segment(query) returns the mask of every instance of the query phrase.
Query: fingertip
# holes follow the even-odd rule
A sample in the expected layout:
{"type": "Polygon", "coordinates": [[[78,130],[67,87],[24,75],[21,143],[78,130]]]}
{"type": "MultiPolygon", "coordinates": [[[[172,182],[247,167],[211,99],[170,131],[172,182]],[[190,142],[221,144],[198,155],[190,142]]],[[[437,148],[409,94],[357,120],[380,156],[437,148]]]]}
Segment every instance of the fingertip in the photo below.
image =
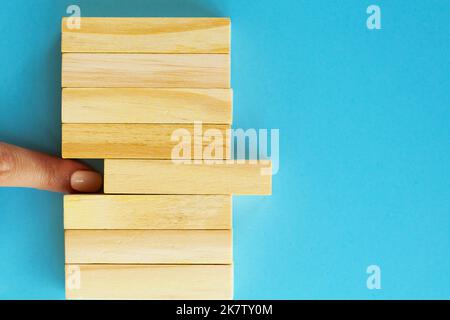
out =
{"type": "Polygon", "coordinates": [[[101,189],[103,181],[102,176],[97,172],[89,170],[78,170],[73,172],[70,178],[70,184],[72,189],[79,192],[86,193],[93,193],[98,191],[101,189]]]}

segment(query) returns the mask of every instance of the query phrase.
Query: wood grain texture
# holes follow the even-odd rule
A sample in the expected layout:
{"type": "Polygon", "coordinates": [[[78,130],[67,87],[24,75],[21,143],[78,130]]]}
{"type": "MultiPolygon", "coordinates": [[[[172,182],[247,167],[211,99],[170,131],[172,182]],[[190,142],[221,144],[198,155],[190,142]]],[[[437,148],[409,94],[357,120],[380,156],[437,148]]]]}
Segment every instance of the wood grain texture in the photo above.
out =
{"type": "Polygon", "coordinates": [[[65,245],[66,263],[72,263],[90,264],[95,263],[144,264],[232,264],[232,239],[231,230],[65,230],[65,245]]]}
{"type": "Polygon", "coordinates": [[[71,229],[231,229],[232,216],[231,211],[231,196],[226,195],[99,195],[64,195],[64,229],[71,229]]]}
{"type": "Polygon", "coordinates": [[[209,125],[195,126],[191,124],[62,124],[62,158],[89,158],[93,159],[116,158],[166,159],[172,159],[172,151],[177,157],[180,153],[183,157],[199,159],[203,158],[218,159],[230,157],[229,136],[229,125],[209,125]],[[205,139],[204,134],[210,130],[215,130],[210,132],[216,132],[218,138],[205,139]],[[184,151],[177,152],[175,146],[191,146],[184,151]]]}
{"type": "Polygon", "coordinates": [[[221,300],[233,298],[233,265],[228,265],[66,265],[66,299],[128,299],[197,300],[216,299],[221,300]]]}
{"type": "Polygon", "coordinates": [[[199,164],[184,164],[176,161],[150,160],[118,160],[106,159],[104,166],[104,193],[113,193],[162,194],[258,194],[267,195],[271,194],[271,175],[262,175],[262,169],[266,170],[271,167],[271,163],[243,164],[209,164],[205,163],[199,164]]]}
{"type": "Polygon", "coordinates": [[[62,123],[192,123],[199,120],[204,123],[225,124],[232,124],[232,89],[177,89],[147,88],[63,88],[62,93],[62,123]]]}
{"type": "Polygon", "coordinates": [[[63,53],[62,58],[62,87],[161,87],[184,88],[230,88],[230,58],[228,54],[101,54],[79,53],[63,53]]]}
{"type": "Polygon", "coordinates": [[[67,18],[62,18],[62,52],[111,52],[122,53],[126,52],[137,53],[230,53],[230,18],[97,18],[81,17],[79,29],[71,28],[67,18]]]}

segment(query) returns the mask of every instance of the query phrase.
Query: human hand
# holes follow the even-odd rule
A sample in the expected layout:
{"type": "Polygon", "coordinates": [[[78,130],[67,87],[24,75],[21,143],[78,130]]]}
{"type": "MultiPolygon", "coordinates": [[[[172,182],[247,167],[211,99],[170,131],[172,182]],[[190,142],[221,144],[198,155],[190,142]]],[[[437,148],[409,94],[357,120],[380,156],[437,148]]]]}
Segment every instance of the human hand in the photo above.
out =
{"type": "Polygon", "coordinates": [[[88,192],[96,192],[102,187],[102,176],[84,164],[71,160],[66,160],[35,151],[28,150],[20,147],[0,142],[0,187],[26,187],[65,193],[88,192]]]}

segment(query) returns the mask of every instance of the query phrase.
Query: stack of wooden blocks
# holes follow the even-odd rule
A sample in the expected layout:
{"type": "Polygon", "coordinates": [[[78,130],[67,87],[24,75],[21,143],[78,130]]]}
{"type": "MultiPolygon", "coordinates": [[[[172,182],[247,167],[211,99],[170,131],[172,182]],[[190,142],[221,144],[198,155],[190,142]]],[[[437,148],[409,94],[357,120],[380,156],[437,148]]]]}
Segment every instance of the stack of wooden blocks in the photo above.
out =
{"type": "Polygon", "coordinates": [[[86,159],[104,159],[104,194],[68,195],[64,197],[64,215],[66,270],[66,298],[71,299],[231,299],[233,295],[232,220],[232,194],[271,194],[271,175],[261,175],[262,164],[238,163],[231,161],[211,161],[209,154],[227,160],[230,156],[229,130],[232,120],[232,91],[230,87],[230,20],[226,18],[81,18],[80,28],[73,28],[65,18],[62,22],[62,151],[64,158],[86,159]],[[174,151],[180,145],[195,150],[184,160],[174,160],[174,151]],[[212,139],[206,132],[212,132],[224,139],[212,139]]]}

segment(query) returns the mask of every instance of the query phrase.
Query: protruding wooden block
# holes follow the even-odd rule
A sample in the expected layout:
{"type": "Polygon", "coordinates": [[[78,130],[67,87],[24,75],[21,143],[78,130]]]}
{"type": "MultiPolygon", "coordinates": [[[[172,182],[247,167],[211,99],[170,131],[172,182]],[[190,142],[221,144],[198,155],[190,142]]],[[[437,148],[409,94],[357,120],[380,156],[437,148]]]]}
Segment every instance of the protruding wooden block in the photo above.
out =
{"type": "Polygon", "coordinates": [[[231,196],[227,195],[80,195],[64,195],[64,229],[232,229],[231,196]]]}
{"type": "Polygon", "coordinates": [[[75,264],[108,263],[135,264],[232,264],[232,235],[231,230],[65,230],[65,243],[66,263],[75,264]]]}
{"type": "Polygon", "coordinates": [[[198,122],[220,124],[232,124],[232,89],[186,89],[154,88],[64,88],[62,92],[62,123],[189,123],[198,122]]]}
{"type": "Polygon", "coordinates": [[[84,265],[66,265],[66,299],[158,299],[165,300],[174,299],[178,300],[214,299],[221,300],[233,298],[233,265],[84,265]]]}
{"type": "Polygon", "coordinates": [[[62,87],[157,87],[186,88],[230,88],[230,58],[228,54],[114,54],[100,53],[96,54],[84,53],[64,53],[62,57],[62,87]]]}
{"type": "Polygon", "coordinates": [[[230,53],[230,18],[100,18],[80,17],[80,28],[73,28],[68,18],[62,18],[62,52],[82,52],[149,53],[230,53]]]}
{"type": "Polygon", "coordinates": [[[206,125],[198,126],[191,124],[62,124],[62,158],[79,158],[96,159],[115,158],[172,159],[173,155],[201,159],[230,158],[229,137],[229,125],[206,125]],[[210,140],[204,137],[207,132],[213,133],[210,140]],[[181,148],[185,145],[185,141],[190,142],[190,148],[181,148]],[[190,154],[185,153],[182,149],[187,150],[190,154]],[[195,149],[200,150],[196,154],[195,149]]]}
{"type": "Polygon", "coordinates": [[[180,161],[162,160],[120,160],[106,159],[104,166],[104,193],[131,194],[246,194],[258,194],[267,195],[271,194],[271,171],[271,163],[247,163],[243,164],[233,163],[210,164],[204,162],[200,164],[186,164],[180,161]]]}

